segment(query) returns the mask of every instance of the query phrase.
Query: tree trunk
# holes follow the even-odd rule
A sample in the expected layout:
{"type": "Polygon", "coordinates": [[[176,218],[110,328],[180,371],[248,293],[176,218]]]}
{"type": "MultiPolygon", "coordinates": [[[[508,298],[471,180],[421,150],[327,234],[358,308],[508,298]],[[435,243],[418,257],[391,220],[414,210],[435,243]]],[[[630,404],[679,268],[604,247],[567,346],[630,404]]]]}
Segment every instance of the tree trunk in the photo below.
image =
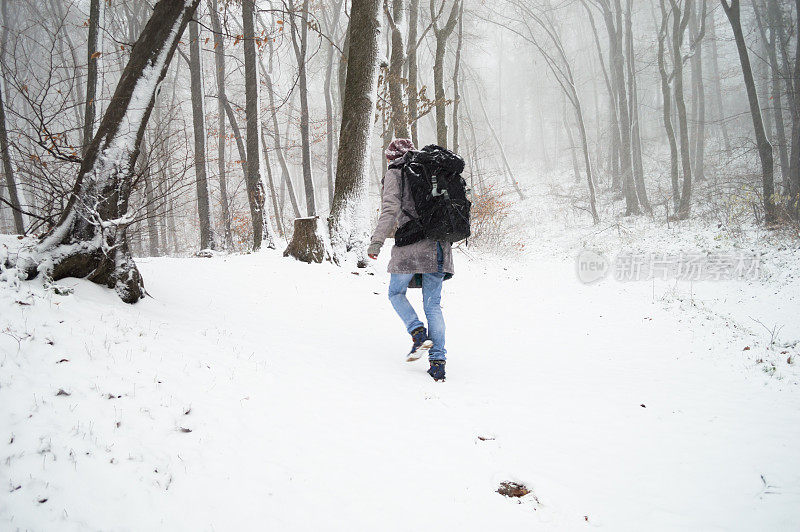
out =
{"type": "Polygon", "coordinates": [[[258,77],[256,67],[256,55],[255,42],[257,38],[254,29],[254,0],[242,0],[243,28],[243,39],[245,66],[245,93],[246,131],[246,144],[247,156],[245,173],[253,230],[253,251],[260,250],[264,239],[268,247],[275,248],[270,234],[265,234],[265,228],[268,229],[268,218],[264,210],[265,204],[265,191],[260,177],[259,128],[259,116],[258,77]]]}
{"type": "Polygon", "coordinates": [[[683,176],[683,182],[680,201],[677,215],[681,220],[689,217],[691,207],[692,175],[688,133],[687,115],[683,87],[683,59],[681,51],[686,29],[691,12],[692,0],[687,0],[682,12],[675,0],[669,0],[672,5],[673,19],[672,53],[674,85],[674,94],[679,130],[680,153],[683,176]]]}
{"type": "Polygon", "coordinates": [[[577,184],[580,180],[580,171],[576,153],[577,147],[574,140],[574,136],[571,130],[567,116],[566,99],[564,97],[562,104],[562,109],[563,125],[566,132],[569,143],[569,149],[574,175],[574,180],[577,184]]]}
{"type": "Polygon", "coordinates": [[[704,35],[699,33],[705,29],[704,17],[706,16],[705,9],[696,9],[695,13],[691,15],[690,32],[695,49],[692,60],[693,100],[696,104],[696,117],[693,149],[694,157],[694,176],[697,181],[705,180],[704,166],[705,150],[705,136],[706,104],[705,89],[703,75],[703,61],[702,46],[704,35]],[[697,29],[699,20],[702,29],[697,29]]]}
{"type": "Polygon", "coordinates": [[[789,164],[786,135],[785,134],[784,111],[782,100],[782,93],[780,83],[780,69],[777,58],[777,36],[776,25],[781,24],[780,13],[778,9],[777,0],[768,0],[768,18],[770,29],[769,45],[770,59],[770,63],[772,72],[771,79],[771,85],[773,100],[775,108],[776,128],[780,164],[782,177],[783,193],[788,195],[789,191],[789,185],[788,181],[789,173],[789,164]]]}
{"type": "Polygon", "coordinates": [[[84,112],[83,137],[83,153],[85,154],[92,139],[95,117],[95,107],[98,66],[98,41],[100,10],[100,0],[91,0],[88,23],[89,27],[87,46],[87,77],[86,96],[84,112]]]}
{"type": "MultiPolygon", "coordinates": [[[[19,234],[25,234],[23,214],[10,154],[5,111],[5,78],[0,81],[0,155],[2,159],[4,176],[9,195],[9,200],[10,206],[13,212],[14,230],[19,234]]],[[[7,6],[7,2],[2,0],[2,17],[3,21],[2,36],[0,39],[0,63],[5,64],[5,51],[7,40],[7,34],[10,22],[8,21],[7,6]]]]}
{"type": "Polygon", "coordinates": [[[152,180],[151,163],[146,141],[144,138],[142,142],[141,154],[139,160],[141,170],[142,178],[144,182],[145,194],[146,219],[148,235],[148,246],[149,256],[156,257],[160,255],[159,250],[159,235],[156,221],[157,215],[156,202],[152,184],[152,180]]]}
{"type": "Polygon", "coordinates": [[[294,229],[292,239],[283,253],[284,257],[290,256],[303,262],[312,263],[320,263],[331,259],[330,250],[326,244],[326,239],[322,231],[325,229],[320,225],[320,220],[318,216],[298,218],[294,219],[294,229]]]}
{"type": "Polygon", "coordinates": [[[633,41],[631,7],[631,0],[627,0],[626,7],[626,43],[629,103],[631,126],[631,133],[632,167],[634,174],[634,182],[638,199],[641,206],[648,213],[652,211],[647,194],[644,179],[639,118],[638,88],[635,73],[635,61],[633,41]]]}
{"type": "MultiPolygon", "coordinates": [[[[609,98],[609,122],[610,126],[609,131],[609,141],[608,170],[612,175],[611,186],[612,190],[616,191],[620,189],[619,168],[619,141],[620,134],[616,108],[616,96],[613,84],[611,80],[603,58],[603,52],[596,26],[592,10],[584,0],[583,4],[589,20],[593,35],[599,63],[609,98]]],[[[609,48],[609,62],[614,61],[609,48]]]]}
{"type": "Polygon", "coordinates": [[[275,104],[274,89],[272,81],[272,60],[274,52],[274,48],[271,39],[267,39],[268,43],[270,60],[269,67],[269,71],[265,73],[265,85],[267,89],[272,122],[276,153],[282,173],[282,180],[286,185],[288,189],[290,202],[292,206],[295,218],[301,216],[298,203],[285,157],[281,140],[280,130],[277,117],[277,108],[275,104]]]}
{"type": "Polygon", "coordinates": [[[431,0],[430,11],[431,9],[432,26],[436,43],[433,68],[436,118],[437,144],[445,148],[447,147],[446,96],[444,86],[444,61],[447,41],[456,24],[460,0],[454,0],[447,22],[442,28],[438,28],[438,21],[441,11],[437,14],[433,0],[431,0]]]}
{"type": "Polygon", "coordinates": [[[678,160],[678,151],[675,132],[672,121],[672,113],[671,104],[673,99],[669,83],[670,78],[666,70],[665,51],[665,42],[669,25],[669,13],[665,6],[665,0],[660,0],[661,13],[662,17],[661,26],[658,35],[658,65],[661,82],[661,88],[663,104],[662,115],[670,149],[670,177],[672,188],[673,207],[675,212],[679,211],[680,197],[680,190],[678,160]]]}
{"type": "Polygon", "coordinates": [[[620,1],[614,0],[614,12],[604,6],[604,18],[609,36],[611,61],[611,76],[617,99],[616,103],[620,133],[620,169],[622,180],[622,187],[626,204],[625,215],[640,214],[640,209],[634,182],[631,153],[631,127],[624,71],[625,60],[622,48],[622,17],[620,1]]]}
{"type": "Polygon", "coordinates": [[[730,4],[725,0],[720,1],[727,16],[734,34],[749,102],[762,169],[764,216],[765,224],[775,223],[774,186],[773,175],[774,167],[772,147],[767,138],[764,128],[763,120],[757,94],[748,53],[740,20],[740,5],[739,0],[732,0],[730,4]]]}
{"type": "Polygon", "coordinates": [[[388,83],[392,113],[391,117],[394,131],[394,138],[409,138],[408,122],[402,90],[402,74],[405,51],[402,31],[405,6],[405,0],[392,0],[392,14],[386,8],[386,13],[391,29],[391,52],[388,77],[388,83]]]}
{"type": "Polygon", "coordinates": [[[225,248],[229,250],[233,247],[231,224],[230,205],[227,190],[226,167],[226,146],[227,140],[225,112],[225,104],[227,100],[226,87],[226,65],[223,34],[218,12],[218,0],[207,0],[214,34],[214,44],[217,90],[218,131],[217,135],[218,143],[218,167],[220,190],[220,198],[225,248]]]}
{"type": "Polygon", "coordinates": [[[589,192],[590,212],[593,218],[593,223],[598,224],[600,220],[596,207],[596,194],[589,153],[589,149],[582,109],[576,94],[575,96],[575,105],[576,117],[579,129],[584,156],[585,167],[589,192]]]}
{"type": "MultiPolygon", "coordinates": [[[[329,43],[327,47],[327,63],[323,90],[325,99],[326,113],[326,140],[327,156],[326,171],[328,190],[328,207],[331,208],[333,203],[334,187],[334,115],[332,93],[331,89],[335,50],[333,44],[329,43]]],[[[334,3],[334,11],[329,31],[331,39],[335,39],[338,32],[338,25],[342,7],[343,0],[334,3]]]]}
{"type": "Polygon", "coordinates": [[[85,277],[91,281],[113,287],[124,302],[133,303],[145,295],[143,283],[128,246],[125,231],[134,216],[127,211],[133,174],[141,140],[154,104],[156,89],[163,78],[179,41],[200,0],[160,0],[134,47],[98,129],[83,159],[72,195],[56,227],[40,241],[36,248],[18,259],[31,279],[41,272],[55,280],[67,277],[85,277]]]}
{"type": "Polygon", "coordinates": [[[350,47],[350,26],[351,28],[350,18],[348,17],[347,27],[345,33],[345,39],[342,48],[343,52],[339,62],[337,76],[338,76],[339,102],[343,105],[344,94],[345,90],[347,70],[348,66],[350,47]]]}
{"type": "Polygon", "coordinates": [[[415,146],[419,146],[417,118],[418,120],[418,78],[417,51],[419,4],[419,0],[411,0],[409,12],[408,55],[408,110],[412,141],[415,146]]]}
{"type": "Polygon", "coordinates": [[[274,182],[268,147],[266,141],[266,137],[262,126],[260,136],[268,180],[273,207],[273,211],[275,214],[276,225],[279,236],[285,237],[285,232],[283,227],[282,212],[279,207],[276,188],[274,182]]]}
{"type": "Polygon", "coordinates": [[[463,38],[463,12],[464,2],[462,0],[460,4],[458,20],[458,32],[457,45],[455,57],[453,79],[453,88],[454,92],[453,107],[453,151],[457,153],[459,148],[459,116],[458,114],[460,102],[459,85],[459,75],[463,38]]]}
{"type": "Polygon", "coordinates": [[[709,16],[708,25],[711,58],[712,76],[712,82],[716,107],[717,115],[716,119],[719,126],[723,141],[725,151],[729,156],[732,151],[728,132],[725,119],[725,113],[722,98],[720,74],[719,70],[718,49],[716,34],[716,24],[714,14],[714,10],[710,10],[709,16]]]}
{"type": "Polygon", "coordinates": [[[301,19],[300,38],[300,45],[297,44],[297,37],[298,29],[295,20],[294,13],[290,13],[290,18],[292,30],[292,41],[298,64],[299,76],[298,82],[300,94],[300,123],[302,164],[306,203],[307,217],[316,216],[316,205],[311,163],[310,146],[308,97],[306,59],[308,36],[308,10],[309,0],[303,0],[301,19]]]}
{"type": "Polygon", "coordinates": [[[373,125],[372,119],[377,88],[380,21],[380,0],[352,0],[350,23],[350,51],[344,95],[333,206],[328,222],[334,261],[341,263],[348,252],[354,252],[359,265],[366,266],[366,246],[368,242],[368,157],[373,125]]]}
{"type": "Polygon", "coordinates": [[[766,29],[763,18],[754,2],[754,13],[762,42],[764,42],[769,63],[771,87],[771,98],[773,102],[775,119],[776,141],[778,145],[779,159],[781,168],[783,193],[789,195],[788,179],[789,175],[789,161],[785,131],[784,115],[782,99],[783,95],[781,90],[780,81],[782,74],[778,60],[777,27],[782,21],[776,0],[767,0],[766,11],[766,29]],[[767,27],[769,31],[769,38],[767,34],[767,27]]]}
{"type": "Polygon", "coordinates": [[[190,68],[193,124],[194,138],[194,156],[199,222],[200,236],[200,250],[216,248],[210,214],[210,206],[206,167],[206,155],[204,115],[204,95],[202,75],[202,64],[200,54],[199,30],[197,21],[192,21],[189,26],[190,32],[190,68]]]}
{"type": "Polygon", "coordinates": [[[3,100],[4,84],[0,85],[0,153],[2,157],[4,176],[9,195],[9,203],[13,213],[14,229],[18,234],[25,234],[24,221],[14,173],[12,164],[6,125],[5,104],[3,100]]]}

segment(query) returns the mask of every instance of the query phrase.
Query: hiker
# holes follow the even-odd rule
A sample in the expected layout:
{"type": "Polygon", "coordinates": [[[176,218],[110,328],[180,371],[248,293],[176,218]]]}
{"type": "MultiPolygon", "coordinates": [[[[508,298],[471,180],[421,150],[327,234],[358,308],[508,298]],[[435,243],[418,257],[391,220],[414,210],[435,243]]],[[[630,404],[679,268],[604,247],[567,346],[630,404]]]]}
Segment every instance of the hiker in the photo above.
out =
{"type": "MultiPolygon", "coordinates": [[[[390,301],[412,338],[412,347],[405,360],[414,361],[428,353],[430,365],[428,373],[436,381],[444,380],[446,355],[445,342],[445,324],[441,307],[442,282],[454,274],[450,242],[440,242],[424,237],[423,239],[401,247],[396,241],[392,248],[388,271],[391,275],[388,294],[390,301]],[[424,313],[428,323],[428,331],[406,297],[407,287],[416,288],[422,287],[424,313]]],[[[406,159],[415,148],[411,140],[400,138],[392,141],[385,152],[388,163],[388,169],[382,181],[382,197],[381,212],[367,252],[370,258],[376,259],[386,238],[395,236],[395,230],[417,216],[410,186],[403,184],[402,168],[406,159]]]]}

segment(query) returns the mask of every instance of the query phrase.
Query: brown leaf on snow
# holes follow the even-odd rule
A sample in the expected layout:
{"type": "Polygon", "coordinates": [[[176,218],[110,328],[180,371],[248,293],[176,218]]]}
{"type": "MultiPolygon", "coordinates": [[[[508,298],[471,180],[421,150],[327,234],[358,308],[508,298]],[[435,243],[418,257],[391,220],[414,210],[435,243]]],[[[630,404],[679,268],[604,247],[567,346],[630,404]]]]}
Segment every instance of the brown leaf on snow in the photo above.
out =
{"type": "Polygon", "coordinates": [[[66,390],[60,389],[59,390],[56,395],[57,396],[70,396],[71,394],[71,393],[64,391],[66,390]]]}
{"type": "Polygon", "coordinates": [[[743,351],[747,351],[751,349],[750,346],[745,346],[743,350],[743,351]]]}
{"type": "Polygon", "coordinates": [[[513,497],[520,498],[532,492],[525,486],[521,484],[514,482],[506,481],[508,482],[502,482],[498,488],[497,492],[504,496],[509,497],[513,497]]]}

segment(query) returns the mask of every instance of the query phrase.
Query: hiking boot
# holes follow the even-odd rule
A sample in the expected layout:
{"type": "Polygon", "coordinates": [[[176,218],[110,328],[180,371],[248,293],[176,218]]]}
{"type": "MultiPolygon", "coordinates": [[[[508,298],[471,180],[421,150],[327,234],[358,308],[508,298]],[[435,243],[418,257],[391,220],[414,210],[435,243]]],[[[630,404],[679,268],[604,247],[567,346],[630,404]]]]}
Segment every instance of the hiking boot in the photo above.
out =
{"type": "Polygon", "coordinates": [[[445,361],[441,360],[431,360],[430,363],[430,367],[427,373],[436,381],[445,381],[445,361]]]}
{"type": "Polygon", "coordinates": [[[427,355],[429,350],[433,347],[433,342],[428,337],[426,329],[424,327],[420,327],[411,332],[411,334],[413,343],[410,351],[407,356],[406,361],[411,362],[417,360],[423,356],[427,355]]]}

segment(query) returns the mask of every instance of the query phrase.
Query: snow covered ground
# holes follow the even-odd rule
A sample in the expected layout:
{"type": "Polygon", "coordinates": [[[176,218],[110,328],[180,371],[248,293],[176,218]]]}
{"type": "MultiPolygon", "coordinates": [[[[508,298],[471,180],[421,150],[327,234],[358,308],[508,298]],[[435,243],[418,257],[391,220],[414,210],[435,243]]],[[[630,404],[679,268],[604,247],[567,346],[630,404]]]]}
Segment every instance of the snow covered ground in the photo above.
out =
{"type": "MultiPolygon", "coordinates": [[[[611,254],[630,244],[620,237],[562,238],[542,228],[534,249],[519,260],[492,259],[470,251],[456,255],[457,275],[445,284],[444,309],[448,327],[448,381],[434,384],[426,374],[426,362],[404,363],[408,339],[387,300],[386,252],[369,271],[297,263],[272,252],[227,257],[138,259],[150,297],[132,307],[119,302],[114,292],[81,280],[61,281],[75,293],[60,296],[36,282],[0,285],[0,528],[12,530],[411,530],[581,530],[797,530],[800,526],[800,401],[797,251],[789,249],[771,257],[760,281],[713,283],[577,281],[574,256],[581,245],[611,254]],[[496,494],[500,482],[523,482],[533,493],[518,500],[496,494]],[[755,321],[782,326],[777,340],[755,321]]],[[[681,242],[681,235],[654,237],[640,245],[667,248],[681,242]]]]}

